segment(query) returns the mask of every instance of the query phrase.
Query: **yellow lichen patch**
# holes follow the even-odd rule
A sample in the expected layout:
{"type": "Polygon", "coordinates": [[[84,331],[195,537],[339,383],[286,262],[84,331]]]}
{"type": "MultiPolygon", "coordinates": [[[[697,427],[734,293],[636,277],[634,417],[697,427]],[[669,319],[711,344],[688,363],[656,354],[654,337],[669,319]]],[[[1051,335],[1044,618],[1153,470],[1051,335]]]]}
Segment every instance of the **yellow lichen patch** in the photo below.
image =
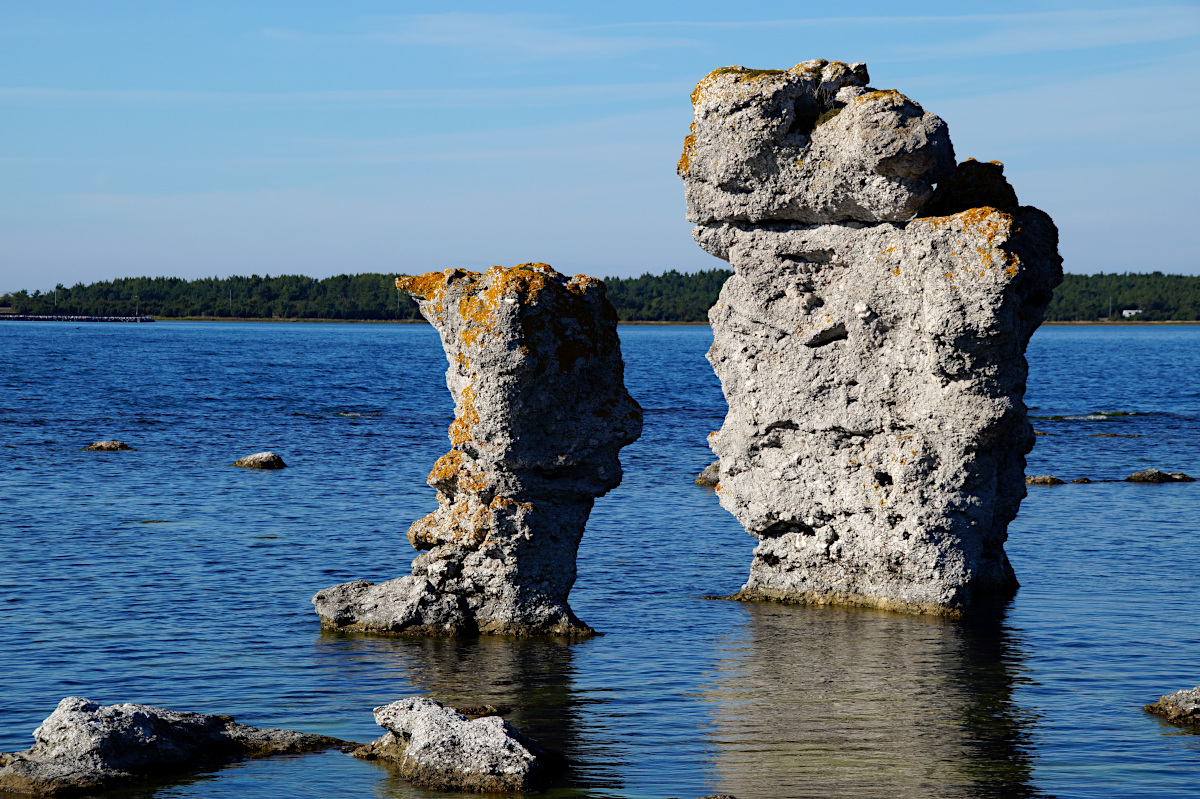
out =
{"type": "Polygon", "coordinates": [[[690,132],[685,137],[683,150],[681,155],[677,164],[677,173],[681,176],[685,175],[690,169],[690,162],[695,154],[695,140],[696,124],[694,120],[690,126],[690,132]]]}
{"type": "Polygon", "coordinates": [[[474,407],[475,395],[474,385],[469,385],[462,391],[462,410],[449,427],[449,436],[452,443],[456,445],[464,443],[471,439],[470,428],[479,422],[479,416],[474,407]]]}
{"type": "Polygon", "coordinates": [[[859,104],[876,101],[889,100],[896,103],[911,102],[911,100],[901,93],[896,90],[876,90],[857,96],[852,102],[852,104],[859,104]]]}
{"type": "Polygon", "coordinates": [[[495,313],[501,301],[511,299],[522,305],[535,302],[547,283],[549,276],[559,276],[549,265],[537,261],[512,267],[492,266],[485,275],[475,277],[474,284],[482,282],[486,287],[481,291],[469,293],[459,301],[459,314],[469,323],[462,335],[462,343],[466,346],[476,345],[481,336],[494,331],[497,321],[495,313]]]}
{"type": "Polygon", "coordinates": [[[475,468],[476,464],[465,456],[461,451],[451,450],[437,460],[426,481],[432,487],[450,491],[466,491],[476,493],[485,492],[493,486],[486,474],[475,468]]]}

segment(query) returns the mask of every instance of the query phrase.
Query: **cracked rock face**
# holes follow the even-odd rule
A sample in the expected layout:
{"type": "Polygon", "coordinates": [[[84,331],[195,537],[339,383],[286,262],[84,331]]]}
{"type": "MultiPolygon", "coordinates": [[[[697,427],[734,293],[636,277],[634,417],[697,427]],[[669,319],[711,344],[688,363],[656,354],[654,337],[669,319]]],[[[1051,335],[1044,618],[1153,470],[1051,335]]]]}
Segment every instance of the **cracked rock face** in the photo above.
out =
{"type": "MultiPolygon", "coordinates": [[[[730,407],[726,421],[709,443],[720,459],[718,496],[751,535],[761,539],[742,598],[861,605],[901,611],[958,615],[981,595],[1014,591],[1017,582],[1002,546],[1024,493],[1024,457],[1035,441],[1022,399],[1027,373],[1024,351],[1062,274],[1055,227],[1046,213],[1020,206],[997,165],[965,166],[966,179],[953,180],[943,167],[951,146],[943,124],[926,113],[918,129],[940,133],[905,138],[904,163],[928,165],[919,180],[905,182],[859,158],[862,143],[896,134],[892,119],[857,117],[849,106],[827,124],[858,119],[854,134],[835,141],[824,157],[877,172],[865,181],[825,172],[843,183],[806,184],[799,172],[753,191],[775,191],[789,208],[827,209],[802,216],[749,216],[731,207],[714,218],[707,195],[696,195],[687,175],[690,218],[702,220],[693,235],[705,250],[730,262],[734,271],[709,315],[715,339],[709,355],[730,407]],[[897,191],[892,213],[848,215],[829,207],[826,196],[857,196],[879,180],[897,191]],[[972,186],[986,186],[985,198],[1011,199],[1006,209],[972,205],[972,186]],[[957,213],[905,220],[926,201],[957,213]],[[930,183],[937,178],[954,190],[931,195],[930,183]]],[[[746,96],[743,118],[786,123],[790,111],[767,91],[746,96]]],[[[709,108],[703,90],[711,75],[698,88],[697,127],[709,108]]],[[[788,143],[775,139],[775,152],[791,157],[788,143]]]]}
{"type": "Polygon", "coordinates": [[[39,796],[79,794],[156,777],[186,772],[192,768],[222,763],[244,756],[260,756],[318,751],[346,744],[338,739],[283,730],[260,728],[239,724],[229,717],[174,711],[145,705],[125,704],[103,706],[80,697],[67,697],[34,732],[35,745],[24,751],[0,757],[0,791],[39,796]]]}
{"type": "Polygon", "coordinates": [[[449,430],[452,449],[436,462],[427,482],[438,491],[438,509],[410,526],[407,539],[421,553],[413,563],[411,575],[377,585],[358,580],[319,592],[313,601],[326,627],[417,635],[496,634],[529,635],[575,635],[593,632],[571,612],[567,598],[576,576],[576,553],[594,500],[621,483],[620,448],[638,439],[642,425],[641,409],[625,390],[615,311],[605,298],[603,282],[585,276],[565,277],[544,264],[526,264],[511,268],[493,267],[485,273],[450,270],[397,280],[397,285],[417,300],[423,314],[439,332],[448,361],[447,384],[455,400],[456,417],[449,430]]]}
{"type": "Polygon", "coordinates": [[[869,90],[866,65],[821,61],[807,61],[787,70],[752,70],[741,67],[725,67],[708,74],[693,91],[694,121],[677,169],[685,184],[688,220],[697,223],[789,221],[806,223],[903,221],[909,219],[931,195],[933,183],[954,173],[954,154],[945,123],[899,92],[869,90]]]}
{"type": "Polygon", "coordinates": [[[387,731],[384,736],[354,752],[356,757],[387,760],[397,764],[404,778],[415,785],[436,790],[485,793],[526,792],[535,790],[545,783],[548,770],[543,749],[499,716],[488,716],[471,721],[456,711],[428,698],[412,697],[375,708],[375,721],[387,731]]]}

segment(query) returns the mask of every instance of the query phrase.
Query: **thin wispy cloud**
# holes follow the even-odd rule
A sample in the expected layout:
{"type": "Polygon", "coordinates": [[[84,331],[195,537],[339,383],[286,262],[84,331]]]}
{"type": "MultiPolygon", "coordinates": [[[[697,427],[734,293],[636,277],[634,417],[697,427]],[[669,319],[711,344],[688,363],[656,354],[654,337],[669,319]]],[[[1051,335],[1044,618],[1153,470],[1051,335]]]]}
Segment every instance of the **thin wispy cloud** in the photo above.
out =
{"type": "Polygon", "coordinates": [[[920,15],[791,18],[759,20],[717,21],[685,20],[642,22],[597,26],[586,30],[675,30],[684,31],[727,30],[772,30],[843,27],[849,25],[921,28],[939,42],[933,45],[904,44],[922,36],[922,31],[906,31],[903,37],[897,35],[897,52],[927,58],[967,55],[988,56],[1076,50],[1186,39],[1200,35],[1200,6],[1188,5],[1096,10],[1078,10],[1004,14],[920,15]],[[948,42],[945,38],[948,28],[962,28],[961,32],[948,42]]]}
{"type": "Polygon", "coordinates": [[[0,105],[31,104],[167,107],[239,105],[259,107],[265,105],[288,106],[338,105],[383,108],[454,107],[468,104],[484,107],[489,105],[533,107],[575,105],[589,105],[675,98],[686,95],[692,84],[684,82],[639,83],[483,88],[307,91],[303,92],[234,92],[70,89],[42,87],[0,87],[0,105]]]}
{"type": "Polygon", "coordinates": [[[295,30],[271,29],[262,32],[265,37],[283,40],[364,40],[405,45],[456,49],[499,56],[512,61],[528,61],[574,59],[610,59],[648,51],[696,47],[701,43],[690,38],[619,34],[609,31],[565,26],[558,18],[541,15],[519,14],[452,13],[371,18],[360,22],[361,31],[350,34],[313,34],[295,30]]]}

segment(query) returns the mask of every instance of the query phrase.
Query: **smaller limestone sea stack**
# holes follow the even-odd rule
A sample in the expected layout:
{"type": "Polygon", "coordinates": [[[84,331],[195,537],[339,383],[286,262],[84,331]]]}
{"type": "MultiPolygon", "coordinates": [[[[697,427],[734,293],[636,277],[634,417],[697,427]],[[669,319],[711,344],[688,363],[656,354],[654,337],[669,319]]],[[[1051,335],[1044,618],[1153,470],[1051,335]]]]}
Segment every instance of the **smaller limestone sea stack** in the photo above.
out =
{"type": "Polygon", "coordinates": [[[473,720],[431,699],[412,697],[374,708],[375,720],[387,732],[375,741],[354,751],[356,757],[389,761],[398,765],[402,776],[414,785],[437,790],[485,793],[528,792],[542,787],[549,775],[546,752],[539,745],[521,734],[501,717],[489,716],[473,720]]]}
{"type": "Polygon", "coordinates": [[[175,776],[198,767],[217,765],[240,758],[319,751],[348,744],[335,738],[285,730],[258,728],[236,723],[231,717],[174,711],[145,705],[123,704],[103,706],[81,697],[66,697],[34,732],[35,745],[21,752],[0,755],[0,792],[44,796],[57,796],[90,793],[147,779],[175,776]]]}
{"type": "Polygon", "coordinates": [[[969,160],[957,166],[946,123],[897,91],[870,89],[866,66],[820,60],[783,70],[715,69],[693,91],[694,121],[678,166],[697,243],[735,269],[709,314],[715,340],[708,354],[730,407],[723,427],[708,439],[719,460],[719,501],[760,541],[741,598],[865,606],[908,612],[959,615],[984,594],[1010,594],[1018,584],[1002,547],[1025,492],[1024,457],[1035,441],[1023,401],[1027,371],[1024,350],[1062,276],[1055,225],[1044,212],[1020,204],[1000,165],[969,160]]]}
{"type": "Polygon", "coordinates": [[[566,600],[576,577],[576,553],[594,500],[621,483],[620,449],[638,439],[642,428],[642,410],[625,390],[616,316],[601,281],[585,276],[565,277],[541,262],[477,273],[455,269],[398,279],[397,286],[417,299],[423,316],[438,330],[448,361],[447,384],[454,398],[456,418],[448,430],[452,448],[435,463],[427,482],[438,491],[438,510],[411,524],[407,540],[422,553],[413,561],[411,575],[376,585],[361,580],[320,591],[312,600],[325,627],[415,635],[505,634],[516,635],[585,635],[594,632],[574,615],[566,600]]]}

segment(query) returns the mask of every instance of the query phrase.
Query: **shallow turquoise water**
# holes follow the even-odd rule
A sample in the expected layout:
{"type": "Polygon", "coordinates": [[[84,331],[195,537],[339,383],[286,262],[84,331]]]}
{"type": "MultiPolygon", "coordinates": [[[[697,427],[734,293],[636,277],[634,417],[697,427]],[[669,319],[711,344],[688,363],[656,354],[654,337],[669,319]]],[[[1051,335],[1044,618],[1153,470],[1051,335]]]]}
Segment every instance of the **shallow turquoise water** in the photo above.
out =
{"type": "MultiPolygon", "coordinates": [[[[308,601],[315,590],[351,578],[386,579],[408,571],[407,525],[435,506],[424,475],[445,448],[451,408],[437,336],[428,326],[212,324],[86,325],[0,324],[0,506],[4,532],[0,571],[0,751],[18,750],[63,695],[152,703],[361,740],[376,736],[370,708],[414,692],[453,703],[511,705],[513,723],[568,755],[573,767],[550,796],[692,797],[721,790],[741,797],[1178,796],[1193,793],[1200,775],[1200,737],[1163,724],[1140,709],[1162,693],[1200,684],[1200,484],[1150,486],[1113,483],[1031,488],[1007,546],[1023,587],[1001,618],[954,623],[871,612],[713,602],[700,596],[734,592],[744,580],[754,542],[692,477],[711,459],[703,440],[725,413],[719,388],[703,356],[711,335],[705,327],[622,327],[629,389],[646,409],[645,434],[623,453],[626,481],[596,505],[582,545],[572,606],[605,636],[571,645],[507,640],[423,641],[322,633],[308,601]],[[291,468],[273,473],[231,468],[233,459],[265,448],[281,453],[291,468]],[[126,440],[137,452],[81,453],[80,447],[104,437],[126,440]]],[[[1150,466],[1200,475],[1200,328],[1043,328],[1031,343],[1029,396],[1039,436],[1028,473],[1111,479],[1150,466]]],[[[332,753],[236,764],[183,783],[119,794],[164,797],[423,796],[381,766],[332,753]]]]}

